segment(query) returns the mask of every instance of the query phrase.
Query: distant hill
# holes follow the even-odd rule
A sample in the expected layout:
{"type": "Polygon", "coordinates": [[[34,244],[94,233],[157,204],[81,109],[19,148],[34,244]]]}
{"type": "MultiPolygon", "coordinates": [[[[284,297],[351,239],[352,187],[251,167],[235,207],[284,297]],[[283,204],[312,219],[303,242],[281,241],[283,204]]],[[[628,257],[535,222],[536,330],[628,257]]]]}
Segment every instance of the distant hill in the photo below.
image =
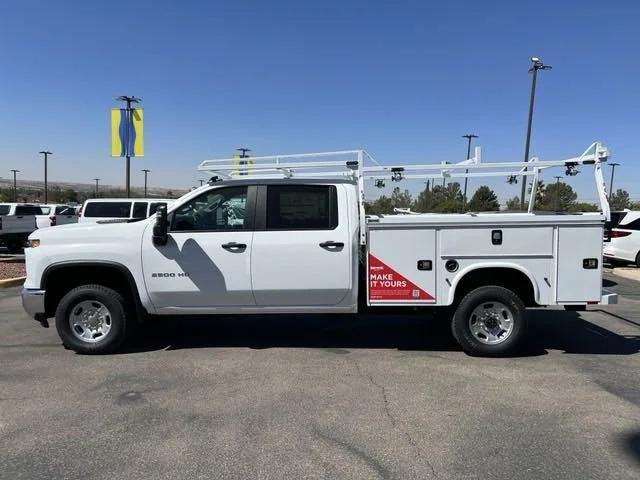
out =
{"type": "MultiPolygon", "coordinates": [[[[57,181],[48,183],[48,196],[50,202],[61,203],[72,201],[82,202],[87,198],[94,198],[95,184],[88,183],[62,182],[57,181]]],[[[35,180],[21,179],[16,182],[18,193],[18,201],[43,201],[44,182],[35,180]]],[[[148,187],[147,191],[150,198],[177,198],[183,195],[188,190],[163,187],[148,187]]],[[[99,197],[124,197],[126,192],[123,187],[105,184],[99,184],[99,197]]],[[[13,180],[4,178],[0,180],[0,201],[11,201],[13,196],[13,180]]],[[[131,187],[131,197],[144,197],[144,187],[131,187]]]]}

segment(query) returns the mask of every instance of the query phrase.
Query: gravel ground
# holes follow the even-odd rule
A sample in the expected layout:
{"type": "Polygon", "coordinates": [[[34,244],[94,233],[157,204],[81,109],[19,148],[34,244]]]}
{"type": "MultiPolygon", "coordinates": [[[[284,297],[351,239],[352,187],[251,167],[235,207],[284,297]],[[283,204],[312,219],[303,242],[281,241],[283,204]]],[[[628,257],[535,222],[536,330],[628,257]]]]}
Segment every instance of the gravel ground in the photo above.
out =
{"type": "Polygon", "coordinates": [[[26,276],[25,266],[24,262],[14,262],[0,261],[0,280],[12,278],[26,276]]]}

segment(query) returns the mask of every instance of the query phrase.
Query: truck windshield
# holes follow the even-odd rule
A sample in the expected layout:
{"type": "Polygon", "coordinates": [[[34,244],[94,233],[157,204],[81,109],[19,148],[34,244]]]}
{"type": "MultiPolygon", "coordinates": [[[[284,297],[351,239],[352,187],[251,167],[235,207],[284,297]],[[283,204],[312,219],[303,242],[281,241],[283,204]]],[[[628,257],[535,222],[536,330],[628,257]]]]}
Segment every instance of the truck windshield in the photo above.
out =
{"type": "Polygon", "coordinates": [[[130,214],[131,202],[89,202],[85,207],[83,216],[86,217],[109,218],[128,218],[130,214]]]}
{"type": "Polygon", "coordinates": [[[0,215],[8,215],[10,210],[10,205],[0,205],[0,215]]]}

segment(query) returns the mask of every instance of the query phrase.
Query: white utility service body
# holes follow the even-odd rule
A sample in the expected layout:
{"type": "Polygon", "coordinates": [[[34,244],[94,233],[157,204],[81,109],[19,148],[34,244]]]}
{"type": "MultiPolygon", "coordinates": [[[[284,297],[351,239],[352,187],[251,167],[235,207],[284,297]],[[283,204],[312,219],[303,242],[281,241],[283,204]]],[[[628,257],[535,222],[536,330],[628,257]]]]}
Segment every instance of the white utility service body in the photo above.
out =
{"type": "Polygon", "coordinates": [[[601,168],[608,151],[597,142],[579,157],[558,161],[533,161],[527,164],[535,185],[541,169],[562,166],[573,172],[579,165],[593,165],[604,212],[576,214],[535,214],[530,203],[529,213],[424,214],[368,216],[364,214],[364,181],[385,178],[453,178],[473,175],[456,171],[479,169],[482,175],[524,175],[523,163],[481,164],[479,148],[473,159],[455,165],[415,165],[400,167],[364,167],[365,151],[318,153],[313,158],[338,155],[343,159],[309,162],[306,155],[253,158],[251,164],[240,166],[232,160],[204,161],[198,169],[224,175],[180,198],[154,218],[129,223],[65,225],[30,235],[32,247],[26,250],[27,275],[22,304],[33,317],[41,321],[55,315],[57,329],[66,345],[89,354],[108,351],[120,344],[123,338],[110,339],[125,329],[122,318],[146,314],[356,313],[364,297],[369,307],[456,307],[454,334],[465,350],[475,353],[501,353],[502,343],[521,335],[522,311],[525,306],[548,305],[578,306],[614,303],[617,296],[602,291],[602,235],[608,209],[601,168]],[[465,339],[464,325],[468,325],[470,339],[465,339]]]}

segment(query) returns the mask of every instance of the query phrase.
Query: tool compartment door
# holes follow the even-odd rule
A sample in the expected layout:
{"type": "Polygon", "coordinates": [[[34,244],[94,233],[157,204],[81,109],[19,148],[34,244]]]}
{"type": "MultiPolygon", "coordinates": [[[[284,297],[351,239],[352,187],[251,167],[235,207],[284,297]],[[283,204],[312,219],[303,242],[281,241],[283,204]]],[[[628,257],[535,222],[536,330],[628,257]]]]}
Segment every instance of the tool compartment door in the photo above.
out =
{"type": "Polygon", "coordinates": [[[436,281],[435,255],[436,249],[436,234],[435,229],[416,229],[382,228],[380,229],[370,229],[369,234],[367,266],[367,296],[369,305],[389,305],[428,304],[435,303],[436,281]]]}
{"type": "Polygon", "coordinates": [[[561,226],[558,230],[557,281],[557,303],[584,302],[596,302],[600,300],[602,287],[602,248],[603,226],[561,226]]]}

